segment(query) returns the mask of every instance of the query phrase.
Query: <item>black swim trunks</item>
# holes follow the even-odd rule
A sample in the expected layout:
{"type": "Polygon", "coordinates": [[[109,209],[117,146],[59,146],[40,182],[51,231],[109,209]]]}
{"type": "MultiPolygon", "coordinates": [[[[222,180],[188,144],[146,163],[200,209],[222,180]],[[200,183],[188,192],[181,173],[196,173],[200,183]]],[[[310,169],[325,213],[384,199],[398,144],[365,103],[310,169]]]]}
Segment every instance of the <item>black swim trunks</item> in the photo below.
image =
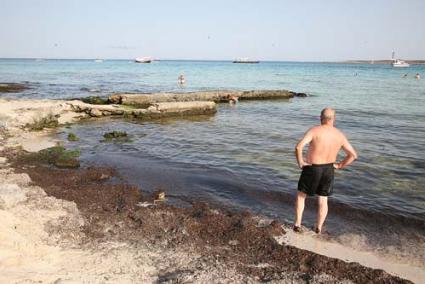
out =
{"type": "Polygon", "coordinates": [[[310,196],[314,196],[316,194],[322,196],[328,196],[332,195],[333,191],[334,177],[334,163],[328,164],[321,164],[319,165],[315,164],[308,166],[303,167],[301,175],[299,181],[298,186],[298,190],[303,192],[310,196]]]}

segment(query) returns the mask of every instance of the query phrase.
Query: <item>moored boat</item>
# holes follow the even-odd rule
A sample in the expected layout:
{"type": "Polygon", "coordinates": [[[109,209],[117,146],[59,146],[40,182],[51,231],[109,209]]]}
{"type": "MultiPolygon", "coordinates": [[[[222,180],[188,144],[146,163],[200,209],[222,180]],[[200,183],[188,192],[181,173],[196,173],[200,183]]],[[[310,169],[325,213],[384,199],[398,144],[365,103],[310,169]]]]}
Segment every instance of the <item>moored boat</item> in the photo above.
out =
{"type": "Polygon", "coordinates": [[[395,67],[408,67],[411,65],[403,60],[399,59],[395,59],[395,53],[393,50],[392,57],[392,61],[393,59],[392,66],[395,67]]]}
{"type": "Polygon", "coordinates": [[[397,59],[393,61],[392,66],[395,67],[409,67],[410,65],[410,64],[402,60],[398,59],[397,59]]]}
{"type": "Polygon", "coordinates": [[[138,63],[150,63],[152,62],[152,58],[148,57],[139,57],[135,59],[135,62],[138,63]]]}
{"type": "Polygon", "coordinates": [[[239,58],[237,59],[236,59],[232,62],[235,63],[239,63],[252,64],[259,63],[259,61],[257,60],[252,60],[248,58],[239,58]]]}

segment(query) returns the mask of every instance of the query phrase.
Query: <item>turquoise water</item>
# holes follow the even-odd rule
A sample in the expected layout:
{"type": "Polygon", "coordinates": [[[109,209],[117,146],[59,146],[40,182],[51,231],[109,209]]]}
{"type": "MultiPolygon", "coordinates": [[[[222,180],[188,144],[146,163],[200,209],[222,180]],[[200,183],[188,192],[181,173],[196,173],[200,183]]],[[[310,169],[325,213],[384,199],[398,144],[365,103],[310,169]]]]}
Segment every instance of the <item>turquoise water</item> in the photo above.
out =
{"type": "MultiPolygon", "coordinates": [[[[85,60],[11,60],[0,60],[0,82],[28,82],[32,88],[20,94],[10,94],[6,96],[36,98],[70,98],[94,95],[108,95],[114,92],[151,92],[232,89],[286,89],[310,94],[309,98],[295,98],[289,101],[272,101],[242,102],[235,107],[223,103],[215,116],[194,118],[189,120],[171,120],[139,123],[119,121],[78,125],[70,129],[81,137],[81,142],[69,146],[80,148],[87,162],[102,162],[117,166],[134,182],[150,190],[160,186],[175,194],[213,200],[226,205],[248,208],[269,215],[285,218],[292,209],[292,199],[299,174],[293,154],[294,146],[308,128],[318,123],[321,109],[328,106],[337,109],[337,125],[348,137],[359,153],[359,159],[351,167],[337,174],[329,226],[335,229],[346,223],[344,229],[360,232],[369,230],[399,232],[400,227],[407,228],[406,235],[418,237],[423,244],[425,223],[425,79],[417,80],[413,77],[418,72],[425,78],[425,66],[414,65],[409,68],[395,69],[388,65],[270,62],[250,65],[208,61],[161,61],[150,64],[138,64],[123,60],[108,60],[101,63],[85,60]],[[131,135],[134,142],[130,144],[98,143],[105,131],[125,129],[131,135]],[[176,85],[179,74],[185,74],[187,84],[183,88],[176,85]],[[371,215],[377,216],[369,227],[358,225],[371,215]]],[[[314,223],[313,217],[307,217],[307,222],[314,223]]]]}

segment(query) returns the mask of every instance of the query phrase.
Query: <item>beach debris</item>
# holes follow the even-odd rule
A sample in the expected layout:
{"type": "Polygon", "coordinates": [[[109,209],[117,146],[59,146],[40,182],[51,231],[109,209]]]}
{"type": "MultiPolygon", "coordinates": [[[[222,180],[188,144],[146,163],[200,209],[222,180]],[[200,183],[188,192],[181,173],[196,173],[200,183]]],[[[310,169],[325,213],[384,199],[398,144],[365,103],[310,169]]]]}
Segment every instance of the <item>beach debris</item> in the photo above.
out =
{"type": "Polygon", "coordinates": [[[79,141],[79,137],[74,133],[68,133],[68,136],[67,137],[68,141],[74,142],[79,141]]]}
{"type": "Polygon", "coordinates": [[[140,202],[135,205],[139,207],[144,207],[144,208],[152,206],[155,206],[155,203],[148,202],[144,201],[146,202],[140,202]]]}

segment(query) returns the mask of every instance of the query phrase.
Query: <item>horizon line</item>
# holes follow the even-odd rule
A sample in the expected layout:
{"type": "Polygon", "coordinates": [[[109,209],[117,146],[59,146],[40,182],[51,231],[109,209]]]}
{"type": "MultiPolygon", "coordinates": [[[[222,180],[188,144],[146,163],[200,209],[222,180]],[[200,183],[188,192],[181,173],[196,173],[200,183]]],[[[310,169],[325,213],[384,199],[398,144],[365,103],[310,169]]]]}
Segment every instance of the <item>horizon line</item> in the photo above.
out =
{"type": "MultiPolygon", "coordinates": [[[[275,60],[267,59],[263,60],[259,59],[255,59],[261,62],[293,62],[316,63],[341,63],[348,62],[346,63],[355,62],[391,61],[394,59],[353,59],[331,60],[281,60],[283,59],[275,60]]],[[[134,61],[136,58],[69,58],[49,57],[51,58],[43,57],[0,57],[0,59],[13,60],[13,59],[24,60],[85,60],[121,60],[126,61],[124,60],[134,61]]],[[[156,58],[152,57],[152,61],[203,61],[230,62],[236,59],[191,59],[169,58],[156,58]]],[[[425,61],[425,59],[402,59],[409,61],[425,61]]]]}

